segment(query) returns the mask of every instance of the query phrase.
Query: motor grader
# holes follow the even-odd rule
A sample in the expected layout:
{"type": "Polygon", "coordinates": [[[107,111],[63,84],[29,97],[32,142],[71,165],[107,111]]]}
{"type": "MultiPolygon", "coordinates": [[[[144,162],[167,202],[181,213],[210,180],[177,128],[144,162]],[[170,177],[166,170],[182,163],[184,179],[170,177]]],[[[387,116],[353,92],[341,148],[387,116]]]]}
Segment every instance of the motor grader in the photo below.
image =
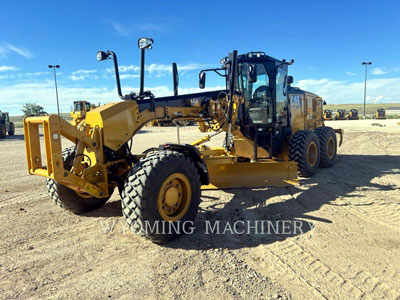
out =
{"type": "Polygon", "coordinates": [[[333,120],[332,110],[324,110],[324,120],[333,120]]]}
{"type": "Polygon", "coordinates": [[[77,126],[85,117],[87,112],[96,107],[94,105],[87,101],[81,100],[79,101],[74,101],[73,104],[73,110],[70,114],[72,121],[71,119],[71,124],[75,126],[77,126]]]}
{"type": "Polygon", "coordinates": [[[349,114],[348,112],[347,119],[350,120],[359,120],[358,109],[350,109],[349,114]]]}
{"type": "Polygon", "coordinates": [[[386,119],[386,110],[383,108],[378,108],[376,111],[375,116],[374,114],[373,119],[386,119]]]}
{"type": "Polygon", "coordinates": [[[9,136],[13,136],[15,132],[15,127],[14,123],[10,121],[9,113],[0,111],[0,139],[2,139],[6,138],[6,136],[7,132],[9,136]]]}
{"type": "Polygon", "coordinates": [[[346,120],[346,110],[342,109],[339,109],[336,111],[335,120],[346,120]]]}
{"type": "Polygon", "coordinates": [[[319,167],[331,167],[336,160],[337,142],[336,133],[340,134],[340,146],[343,131],[323,126],[323,100],[319,96],[291,86],[293,79],[288,73],[288,67],[293,61],[279,60],[271,57],[262,52],[250,52],[239,56],[236,50],[222,59],[220,68],[202,70],[199,74],[199,86],[204,89],[207,72],[215,72],[225,80],[226,89],[189,94],[177,95],[178,71],[173,67],[175,95],[166,97],[156,97],[149,91],[144,91],[144,71],[145,49],[152,49],[153,39],[142,38],[137,41],[141,51],[140,86],[139,92],[122,95],[116,54],[111,51],[99,51],[97,57],[98,61],[113,60],[118,94],[123,101],[105,104],[87,112],[84,120],[77,128],[56,115],[24,118],[24,126],[29,174],[47,177],[47,191],[57,205],[78,214],[92,210],[106,203],[115,189],[120,192],[123,215],[132,230],[158,243],[164,243],[175,238],[192,226],[200,203],[201,189],[215,189],[274,186],[285,186],[297,183],[298,175],[308,177],[313,175],[319,167]],[[177,120],[198,122],[200,131],[210,134],[190,144],[164,143],[137,154],[132,153],[132,138],[151,120],[177,120]],[[215,148],[205,145],[216,134],[224,134],[224,146],[215,148]],[[45,158],[42,162],[39,134],[40,126],[44,136],[45,158]],[[74,147],[62,150],[62,137],[74,143],[74,147]],[[166,223],[174,231],[164,231],[166,223]]]}

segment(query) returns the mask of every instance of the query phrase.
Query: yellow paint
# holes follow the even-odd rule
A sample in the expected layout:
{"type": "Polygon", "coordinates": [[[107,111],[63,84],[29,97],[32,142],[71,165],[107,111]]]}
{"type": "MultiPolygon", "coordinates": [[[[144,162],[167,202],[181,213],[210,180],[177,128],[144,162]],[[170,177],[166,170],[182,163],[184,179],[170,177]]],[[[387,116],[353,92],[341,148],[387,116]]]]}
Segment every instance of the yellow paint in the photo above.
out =
{"type": "MultiPolygon", "coordinates": [[[[227,123],[224,119],[229,102],[225,99],[210,100],[207,111],[209,123],[203,119],[205,107],[194,101],[191,107],[157,107],[154,112],[149,109],[139,112],[137,101],[127,101],[111,103],[98,107],[87,112],[84,119],[74,126],[55,115],[45,117],[25,118],[24,124],[27,158],[29,173],[53,179],[76,191],[81,196],[105,197],[109,196],[109,189],[118,183],[108,181],[107,173],[112,165],[115,177],[124,177],[132,167],[124,157],[124,145],[144,126],[153,120],[169,120],[180,119],[197,121],[201,132],[220,130],[227,131],[227,123]],[[76,144],[76,155],[71,170],[65,170],[63,166],[61,136],[76,144]],[[104,156],[104,147],[120,153],[122,160],[108,162],[104,156]],[[42,162],[39,138],[39,125],[43,127],[45,162],[42,162]]],[[[210,135],[191,143],[198,148],[209,172],[210,184],[202,188],[228,188],[274,186],[286,186],[297,181],[297,165],[288,161],[288,143],[284,143],[281,154],[277,158],[265,159],[270,156],[267,150],[257,147],[257,161],[254,157],[254,143],[242,134],[238,126],[232,125],[234,145],[229,151],[223,148],[211,148],[202,144],[210,140],[210,135]]],[[[190,185],[183,174],[175,174],[173,179],[164,182],[158,200],[160,205],[159,210],[164,220],[180,220],[182,212],[186,210],[190,202],[190,185]],[[168,211],[161,207],[162,201],[167,204],[168,211]],[[178,204],[177,208],[171,209],[178,204]]],[[[291,107],[291,122],[294,134],[299,129],[315,129],[323,125],[322,98],[310,93],[301,96],[299,107],[291,107]]],[[[234,95],[233,116],[233,125],[236,120],[238,105],[244,99],[234,95]]],[[[342,136],[344,132],[334,130],[342,136]]],[[[143,154],[135,155],[138,160],[143,154]]]]}

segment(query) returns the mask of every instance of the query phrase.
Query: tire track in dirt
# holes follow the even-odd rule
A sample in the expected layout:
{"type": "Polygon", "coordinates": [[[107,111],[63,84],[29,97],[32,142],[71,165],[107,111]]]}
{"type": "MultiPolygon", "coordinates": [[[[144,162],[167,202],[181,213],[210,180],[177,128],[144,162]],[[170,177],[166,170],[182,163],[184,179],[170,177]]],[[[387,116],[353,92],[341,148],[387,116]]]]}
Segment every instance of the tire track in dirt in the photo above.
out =
{"type": "Polygon", "coordinates": [[[266,246],[266,245],[259,246],[256,251],[252,251],[252,253],[247,253],[259,266],[258,270],[262,270],[271,278],[281,283],[287,288],[294,291],[294,284],[300,291],[302,288],[304,295],[308,291],[312,296],[321,299],[399,299],[400,292],[397,288],[393,288],[381,280],[364,270],[359,270],[347,269],[343,271],[334,270],[310,252],[304,249],[294,242],[290,240],[285,241],[266,246]]]}
{"type": "MultiPolygon", "coordinates": [[[[319,258],[300,246],[291,237],[283,241],[257,247],[257,251],[247,252],[243,257],[253,257],[253,262],[260,262],[259,267],[264,270],[264,274],[281,283],[289,290],[302,290],[302,298],[307,298],[330,299],[334,298],[343,299],[397,299],[400,295],[399,289],[393,288],[386,283],[365,270],[349,269],[338,266],[335,270],[330,267],[319,258]],[[297,288],[293,288],[294,284],[297,288]]],[[[299,198],[293,194],[290,187],[288,190],[294,202],[289,201],[285,211],[292,211],[301,210],[305,207],[301,200],[304,198],[299,198]]],[[[365,220],[370,222],[371,215],[365,220]]],[[[333,194],[331,199],[335,199],[336,194],[333,194]]],[[[285,201],[282,196],[280,201],[285,201]]],[[[387,204],[382,201],[381,204],[387,204]]]]}
{"type": "Polygon", "coordinates": [[[367,222],[383,226],[397,232],[400,232],[400,204],[396,203],[387,203],[383,202],[377,203],[378,202],[372,203],[363,199],[357,199],[358,204],[353,204],[352,202],[340,200],[337,203],[353,214],[367,222]]]}
{"type": "MultiPolygon", "coordinates": [[[[384,175],[380,177],[378,182],[372,183],[372,177],[369,181],[372,187],[359,186],[359,187],[353,185],[350,178],[343,177],[339,170],[335,169],[329,170],[330,175],[336,177],[336,183],[342,191],[341,193],[326,190],[325,192],[336,198],[338,194],[347,195],[344,197],[339,197],[339,199],[335,200],[335,205],[339,205],[358,217],[370,223],[383,226],[400,233],[400,204],[397,200],[386,197],[385,200],[370,199],[362,196],[366,190],[379,192],[380,189],[394,193],[399,187],[396,185],[390,185],[386,183],[382,184],[379,183],[384,175]]],[[[378,164],[383,162],[370,160],[371,166],[366,166],[362,163],[357,161],[349,162],[346,168],[360,169],[364,169],[368,171],[369,168],[373,168],[374,163],[378,164]]]]}
{"type": "Polygon", "coordinates": [[[40,201],[46,199],[44,198],[49,198],[48,194],[45,192],[38,194],[24,195],[24,193],[11,193],[11,195],[4,194],[0,196],[0,209],[5,207],[9,205],[10,204],[12,205],[24,203],[28,202],[29,203],[33,201],[40,201]]]}

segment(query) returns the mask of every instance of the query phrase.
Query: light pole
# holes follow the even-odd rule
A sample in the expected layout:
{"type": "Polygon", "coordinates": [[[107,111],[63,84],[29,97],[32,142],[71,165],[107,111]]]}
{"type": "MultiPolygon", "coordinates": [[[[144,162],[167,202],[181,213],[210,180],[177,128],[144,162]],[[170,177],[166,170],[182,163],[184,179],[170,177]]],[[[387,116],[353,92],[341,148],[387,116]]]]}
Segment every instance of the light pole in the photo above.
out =
{"type": "Polygon", "coordinates": [[[366,92],[367,76],[367,66],[372,64],[372,62],[362,62],[361,65],[365,65],[365,77],[364,94],[364,104],[363,117],[365,120],[366,116],[366,92]]]}
{"type": "Polygon", "coordinates": [[[59,103],[58,94],[57,84],[56,73],[55,69],[61,67],[58,65],[48,65],[49,68],[53,68],[54,74],[55,84],[56,94],[57,104],[58,116],[60,117],[59,103]]]}

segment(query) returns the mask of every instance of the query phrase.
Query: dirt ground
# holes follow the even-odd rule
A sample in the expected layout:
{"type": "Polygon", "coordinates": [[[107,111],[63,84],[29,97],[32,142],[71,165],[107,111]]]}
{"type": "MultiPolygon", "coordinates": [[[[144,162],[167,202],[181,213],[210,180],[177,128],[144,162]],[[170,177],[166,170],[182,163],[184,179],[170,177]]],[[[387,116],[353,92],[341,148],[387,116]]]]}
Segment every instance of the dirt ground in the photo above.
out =
{"type": "MultiPolygon", "coordinates": [[[[131,233],[126,226],[121,213],[119,196],[117,191],[105,206],[92,212],[77,216],[65,211],[53,204],[46,192],[43,178],[27,175],[24,143],[21,128],[16,136],[0,141],[1,167],[0,188],[0,299],[400,299],[400,127],[397,120],[360,120],[356,121],[330,121],[326,125],[345,130],[344,142],[340,149],[336,165],[329,169],[320,169],[315,177],[301,180],[299,185],[285,188],[243,189],[203,191],[201,208],[195,221],[196,231],[164,246],[157,245],[131,233]],[[206,234],[203,224],[207,221],[233,222],[239,220],[303,220],[303,233],[289,235],[277,234],[206,234]],[[371,126],[376,122],[383,126],[371,126]]],[[[176,142],[176,128],[147,128],[135,138],[134,150],[140,151],[167,141],[176,142]]],[[[180,129],[181,142],[188,142],[200,136],[195,126],[180,129]]],[[[220,146],[222,135],[212,143],[220,146]]]]}

